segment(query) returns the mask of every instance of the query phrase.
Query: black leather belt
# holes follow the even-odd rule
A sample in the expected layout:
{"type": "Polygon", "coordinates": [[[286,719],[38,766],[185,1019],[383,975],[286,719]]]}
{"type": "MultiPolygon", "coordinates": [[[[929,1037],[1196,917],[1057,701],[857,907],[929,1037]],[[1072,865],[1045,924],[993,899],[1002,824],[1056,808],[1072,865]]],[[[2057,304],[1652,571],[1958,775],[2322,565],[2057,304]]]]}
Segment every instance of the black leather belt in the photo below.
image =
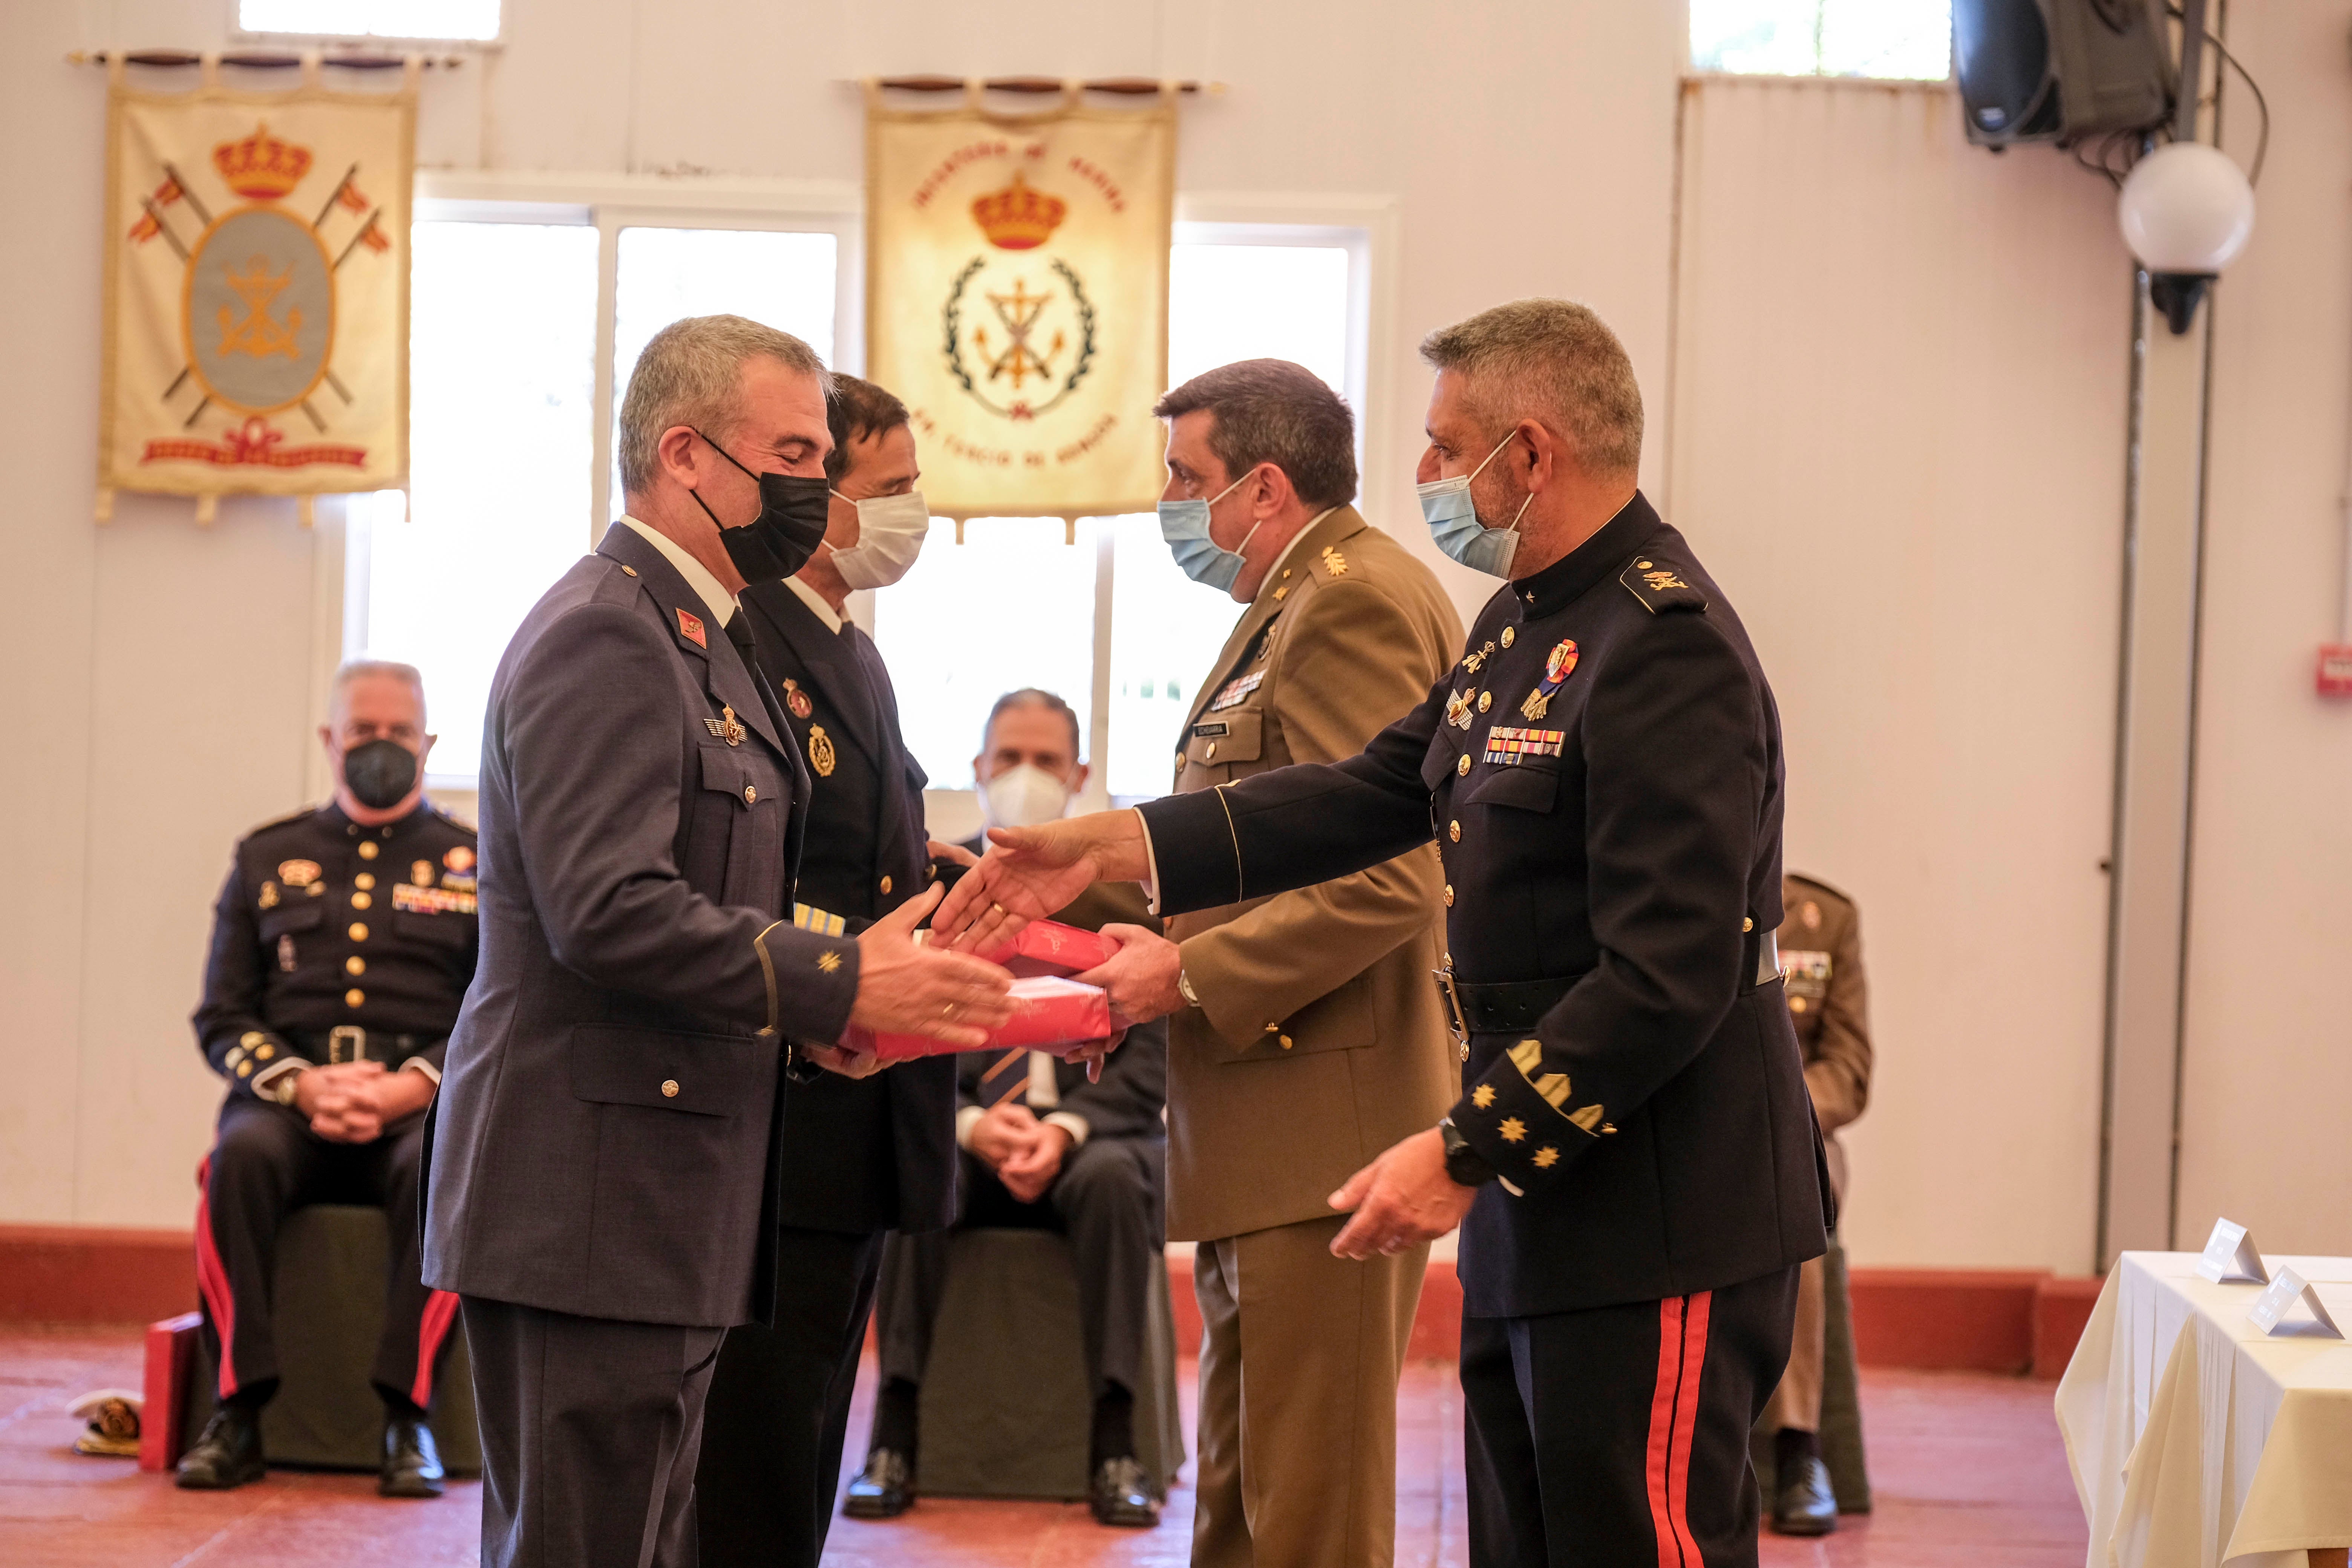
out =
{"type": "MultiPolygon", "coordinates": [[[[1449,962],[1448,966],[1433,972],[1456,1042],[1465,1044],[1473,1034],[1524,1032],[1530,1029],[1583,978],[1583,974],[1514,982],[1471,983],[1455,979],[1449,962]]],[[[1749,977],[1740,988],[1743,994],[1780,978],[1774,933],[1750,931],[1744,935],[1742,973],[1749,977]]]]}
{"type": "Polygon", "coordinates": [[[363,1060],[383,1061],[389,1065],[430,1045],[434,1037],[368,1030],[357,1026],[338,1026],[324,1031],[307,1032],[295,1036],[309,1058],[320,1066],[363,1060]]]}

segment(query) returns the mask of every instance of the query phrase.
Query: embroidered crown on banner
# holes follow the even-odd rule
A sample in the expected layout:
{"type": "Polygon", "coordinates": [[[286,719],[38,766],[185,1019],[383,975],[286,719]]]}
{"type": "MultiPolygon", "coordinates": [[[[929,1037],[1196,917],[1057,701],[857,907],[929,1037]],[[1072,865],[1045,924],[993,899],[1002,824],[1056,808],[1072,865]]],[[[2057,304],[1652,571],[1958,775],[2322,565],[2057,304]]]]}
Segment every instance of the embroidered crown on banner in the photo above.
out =
{"type": "Polygon", "coordinates": [[[1065,219],[1068,209],[1064,200],[1029,188],[1017,169],[1009,186],[983,195],[973,201],[971,213],[991,244],[1001,249],[1025,250],[1044,244],[1065,219]]]}
{"type": "Polygon", "coordinates": [[[236,194],[257,201],[277,201],[297,187],[313,162],[310,151],[270,135],[264,122],[248,138],[217,144],[213,153],[213,162],[224,180],[236,194]]]}

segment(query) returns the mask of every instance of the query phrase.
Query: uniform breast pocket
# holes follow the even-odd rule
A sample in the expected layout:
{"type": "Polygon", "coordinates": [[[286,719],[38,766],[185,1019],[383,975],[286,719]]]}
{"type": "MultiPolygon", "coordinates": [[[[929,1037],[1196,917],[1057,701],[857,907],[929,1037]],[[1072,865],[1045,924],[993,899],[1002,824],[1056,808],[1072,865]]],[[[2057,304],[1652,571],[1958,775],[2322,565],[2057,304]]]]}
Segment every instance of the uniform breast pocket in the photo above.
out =
{"type": "Polygon", "coordinates": [[[1479,805],[1542,813],[1551,812],[1557,803],[1559,788],[1559,769],[1556,761],[1527,759],[1515,765],[1487,763],[1475,766],[1464,788],[1454,797],[1456,805],[1479,805]]]}
{"type": "Polygon", "coordinates": [[[1456,773],[1460,752],[1454,738],[1455,732],[1451,726],[1442,726],[1432,739],[1421,770],[1421,778],[1425,787],[1433,793],[1439,789],[1449,775],[1456,773]]]}
{"type": "Polygon", "coordinates": [[[686,869],[689,884],[720,902],[780,912],[783,898],[786,792],[781,769],[763,751],[750,746],[705,746],[698,747],[699,785],[693,806],[693,846],[686,869]]]}
{"type": "Polygon", "coordinates": [[[1189,729],[1184,753],[1188,763],[1200,766],[1222,766],[1259,761],[1263,752],[1264,712],[1257,708],[1236,708],[1219,712],[1206,712],[1189,729]]]}
{"type": "Polygon", "coordinates": [[[411,910],[395,910],[392,917],[391,928],[395,936],[405,942],[413,942],[426,947],[454,950],[464,946],[474,934],[474,917],[456,912],[427,913],[411,910]]]}
{"type": "Polygon", "coordinates": [[[284,907],[262,915],[258,923],[259,935],[265,943],[274,943],[280,938],[313,931],[321,925],[326,914],[324,900],[306,900],[300,904],[284,907]]]}

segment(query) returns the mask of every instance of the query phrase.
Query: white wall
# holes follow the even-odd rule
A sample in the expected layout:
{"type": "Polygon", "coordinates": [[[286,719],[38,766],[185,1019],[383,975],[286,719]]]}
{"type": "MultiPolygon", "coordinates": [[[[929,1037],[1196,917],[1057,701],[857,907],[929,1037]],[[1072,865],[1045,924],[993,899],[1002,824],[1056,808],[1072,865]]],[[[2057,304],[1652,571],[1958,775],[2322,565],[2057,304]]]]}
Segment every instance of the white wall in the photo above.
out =
{"type": "MultiPolygon", "coordinates": [[[[1392,195],[1402,217],[1384,403],[1369,410],[1392,461],[1367,485],[1373,517],[1425,552],[1403,467],[1420,446],[1419,335],[1499,299],[1541,290],[1592,301],[1627,338],[1653,408],[1645,478],[1738,597],[1780,689],[1790,737],[1792,856],[1864,900],[1884,1061],[1879,1102],[1856,1131],[1853,1244],[1860,1262],[2084,1268],[2090,1246],[2127,295],[2104,187],[2042,152],[1995,159],[1960,146],[1948,95],[1826,86],[1706,86],[1689,105],[1679,289],[1674,284],[1679,3],[1426,6],[1396,0],[989,6],[905,0],[776,7],[746,0],[512,0],[505,49],[426,83],[419,155],[430,166],[856,178],[861,140],[855,76],[908,70],[1203,76],[1233,90],[1186,105],[1179,180],[1188,191],[1392,195]]],[[[200,531],[184,503],[125,498],[113,524],[90,523],[103,79],[61,60],[70,47],[218,43],[225,0],[0,7],[0,132],[55,153],[1,168],[0,456],[19,592],[0,630],[0,857],[16,891],[0,908],[0,1220],[182,1225],[217,1093],[188,1040],[210,900],[235,836],[303,800],[335,552],[331,524],[306,535],[284,505],[233,504],[200,531]]],[[[2350,1249],[2323,1120],[2352,1083],[2341,1041],[2339,893],[2352,867],[2352,832],[2337,811],[2352,714],[2309,698],[2308,653],[2331,612],[2352,331],[2342,4],[2238,28],[2280,116],[2260,237],[2221,300],[2185,1214],[2195,1229],[2222,1203],[2274,1243],[2350,1249]],[[2284,1128],[2303,1196],[2266,1175],[2284,1128]]],[[[1444,564],[1466,613],[1485,586],[1444,564]]]]}

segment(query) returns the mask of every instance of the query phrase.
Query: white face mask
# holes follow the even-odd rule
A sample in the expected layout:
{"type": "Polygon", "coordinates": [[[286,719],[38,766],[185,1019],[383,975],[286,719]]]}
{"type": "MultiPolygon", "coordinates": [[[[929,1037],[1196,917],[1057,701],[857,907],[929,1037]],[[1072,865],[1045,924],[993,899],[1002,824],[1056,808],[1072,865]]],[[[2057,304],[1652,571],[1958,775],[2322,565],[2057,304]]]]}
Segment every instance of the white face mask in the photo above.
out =
{"type": "Polygon", "coordinates": [[[986,825],[996,827],[1023,827],[1038,826],[1061,818],[1066,812],[1071,792],[1067,782],[1025,762],[1004,771],[987,782],[981,792],[986,825]]]}
{"type": "Polygon", "coordinates": [[[831,560],[846,584],[854,590],[883,588],[900,581],[917,560],[926,539],[930,521],[927,504],[919,490],[902,494],[852,500],[857,513],[860,533],[856,545],[834,551],[831,560]]]}

